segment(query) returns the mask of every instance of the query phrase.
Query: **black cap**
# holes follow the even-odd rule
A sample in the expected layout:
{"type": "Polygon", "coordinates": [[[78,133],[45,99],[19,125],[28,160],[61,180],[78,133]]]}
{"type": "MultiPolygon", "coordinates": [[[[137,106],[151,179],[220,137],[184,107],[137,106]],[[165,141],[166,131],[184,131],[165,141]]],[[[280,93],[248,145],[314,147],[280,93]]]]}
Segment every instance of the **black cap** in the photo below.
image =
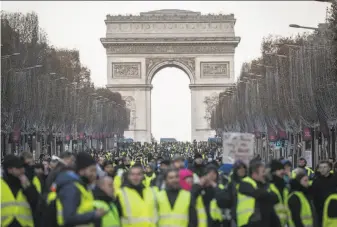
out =
{"type": "Polygon", "coordinates": [[[284,165],[279,161],[277,160],[272,160],[270,164],[271,172],[274,172],[278,170],[284,169],[284,165]]]}
{"type": "Polygon", "coordinates": [[[77,154],[76,159],[76,169],[77,171],[83,169],[84,169],[90,166],[95,165],[96,165],[96,163],[95,161],[89,153],[83,152],[81,152],[77,154]]]}
{"type": "Polygon", "coordinates": [[[24,166],[24,161],[20,158],[12,154],[8,154],[10,155],[6,155],[2,164],[4,169],[7,170],[5,169],[12,168],[23,168],[24,166]]]}
{"type": "Polygon", "coordinates": [[[160,164],[163,164],[169,166],[170,164],[170,160],[166,159],[164,160],[162,160],[160,164]]]}

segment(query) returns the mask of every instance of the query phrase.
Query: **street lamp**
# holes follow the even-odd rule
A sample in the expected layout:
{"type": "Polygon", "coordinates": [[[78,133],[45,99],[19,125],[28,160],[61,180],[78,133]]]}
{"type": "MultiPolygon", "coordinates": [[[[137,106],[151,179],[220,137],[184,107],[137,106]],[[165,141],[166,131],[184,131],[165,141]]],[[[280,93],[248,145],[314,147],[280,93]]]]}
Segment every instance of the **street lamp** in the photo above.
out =
{"type": "Polygon", "coordinates": [[[297,24],[289,24],[289,27],[295,28],[299,28],[313,30],[318,31],[318,28],[305,26],[301,26],[297,24]]]}
{"type": "Polygon", "coordinates": [[[313,0],[319,2],[333,3],[335,1],[333,0],[313,0]]]}
{"type": "Polygon", "coordinates": [[[17,56],[21,54],[19,53],[13,53],[13,54],[1,56],[1,59],[5,59],[9,58],[13,56],[17,56]]]}

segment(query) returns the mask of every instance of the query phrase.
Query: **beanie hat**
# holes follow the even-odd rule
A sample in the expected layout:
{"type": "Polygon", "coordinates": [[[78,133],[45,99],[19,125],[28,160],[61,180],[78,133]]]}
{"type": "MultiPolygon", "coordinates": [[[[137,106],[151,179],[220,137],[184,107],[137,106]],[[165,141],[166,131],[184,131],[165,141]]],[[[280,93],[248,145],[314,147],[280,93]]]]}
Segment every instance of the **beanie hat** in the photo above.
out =
{"type": "Polygon", "coordinates": [[[270,164],[270,168],[272,173],[278,170],[284,169],[284,166],[280,161],[276,160],[272,160],[270,164]]]}
{"type": "Polygon", "coordinates": [[[4,160],[2,164],[3,165],[3,169],[6,170],[9,168],[23,168],[24,166],[24,161],[20,158],[12,154],[11,154],[4,156],[4,160]]]}
{"type": "Polygon", "coordinates": [[[96,165],[96,163],[95,161],[89,153],[83,152],[81,152],[77,154],[76,159],[76,169],[77,171],[83,169],[84,169],[90,166],[95,165],[96,165]]]}
{"type": "Polygon", "coordinates": [[[285,166],[288,166],[286,165],[292,166],[292,164],[290,160],[284,159],[280,162],[285,166]]]}
{"type": "Polygon", "coordinates": [[[214,171],[214,172],[218,173],[218,169],[217,166],[216,166],[212,164],[208,164],[206,167],[206,172],[208,173],[212,171],[214,171]]]}
{"type": "Polygon", "coordinates": [[[194,160],[195,159],[201,158],[202,160],[202,155],[200,153],[196,153],[194,156],[194,160]]]}

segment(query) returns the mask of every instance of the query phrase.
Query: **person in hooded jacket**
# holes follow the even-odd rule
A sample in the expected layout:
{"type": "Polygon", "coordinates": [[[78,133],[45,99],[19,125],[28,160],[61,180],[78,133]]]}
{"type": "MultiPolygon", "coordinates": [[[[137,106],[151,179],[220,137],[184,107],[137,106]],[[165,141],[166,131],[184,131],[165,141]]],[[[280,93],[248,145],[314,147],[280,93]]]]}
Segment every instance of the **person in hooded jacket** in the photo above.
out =
{"type": "Polygon", "coordinates": [[[256,160],[252,160],[249,165],[249,174],[247,177],[243,178],[239,185],[237,190],[236,221],[238,227],[267,227],[271,226],[272,220],[275,214],[273,207],[277,202],[277,196],[273,193],[268,190],[269,186],[266,181],[266,170],[264,164],[261,162],[256,160]]]}
{"type": "Polygon", "coordinates": [[[38,204],[39,194],[35,186],[30,182],[28,178],[25,174],[24,164],[23,160],[16,156],[11,154],[4,157],[4,161],[2,164],[3,170],[3,174],[1,178],[1,226],[6,227],[33,227],[39,224],[34,216],[35,216],[35,211],[38,204]]]}
{"type": "Polygon", "coordinates": [[[151,187],[153,187],[158,191],[159,191],[165,188],[164,175],[165,171],[169,168],[170,164],[170,161],[168,160],[164,160],[160,162],[160,165],[155,178],[151,181],[151,187]]]}
{"type": "Polygon", "coordinates": [[[79,225],[93,226],[95,222],[101,219],[107,212],[102,209],[95,210],[93,206],[94,199],[89,187],[96,179],[96,164],[94,159],[86,152],[79,152],[76,157],[76,172],[70,171],[61,172],[57,177],[53,185],[54,185],[60,204],[57,208],[57,213],[62,214],[62,216],[57,216],[58,225],[66,227],[73,227],[79,225]]]}
{"type": "Polygon", "coordinates": [[[196,183],[198,182],[200,177],[204,176],[205,172],[205,164],[204,166],[202,155],[199,153],[195,153],[194,157],[194,161],[193,165],[190,170],[195,174],[193,174],[194,182],[196,183]]]}
{"type": "Polygon", "coordinates": [[[236,219],[237,192],[237,189],[239,184],[241,183],[242,179],[246,177],[248,172],[247,167],[247,166],[242,160],[238,160],[233,164],[233,168],[231,173],[229,177],[229,181],[227,187],[227,193],[222,194],[219,199],[219,196],[218,199],[218,204],[222,209],[226,209],[230,208],[231,210],[231,216],[233,220],[234,223],[236,219]]]}
{"type": "Polygon", "coordinates": [[[288,198],[287,204],[290,211],[289,224],[290,227],[305,227],[309,226],[318,227],[316,214],[308,188],[309,188],[309,178],[306,172],[302,170],[296,170],[296,177],[290,181],[291,191],[288,198]]]}
{"type": "Polygon", "coordinates": [[[225,193],[221,190],[224,190],[224,185],[220,184],[219,183],[219,175],[217,166],[213,165],[207,165],[206,168],[206,175],[209,181],[215,183],[215,185],[210,184],[205,186],[202,190],[201,195],[202,193],[202,198],[205,208],[207,215],[207,220],[208,226],[216,227],[221,226],[221,225],[223,221],[222,214],[222,210],[218,207],[216,199],[215,200],[216,193],[225,193]]]}
{"type": "Polygon", "coordinates": [[[69,168],[73,168],[75,162],[75,158],[73,153],[66,151],[61,153],[59,161],[57,163],[56,167],[52,170],[51,171],[46,179],[44,190],[45,188],[45,193],[49,193],[51,187],[59,173],[65,171],[69,170],[69,168]]]}
{"type": "MultiPolygon", "coordinates": [[[[207,225],[207,215],[206,211],[201,194],[201,193],[203,189],[209,182],[208,183],[208,178],[205,176],[201,177],[198,183],[194,183],[193,174],[192,170],[186,169],[180,169],[179,172],[179,182],[180,186],[183,190],[190,191],[193,196],[194,194],[195,201],[196,217],[197,215],[198,224],[193,226],[204,227],[208,226],[207,225]]],[[[191,227],[194,225],[190,226],[191,227]]]]}

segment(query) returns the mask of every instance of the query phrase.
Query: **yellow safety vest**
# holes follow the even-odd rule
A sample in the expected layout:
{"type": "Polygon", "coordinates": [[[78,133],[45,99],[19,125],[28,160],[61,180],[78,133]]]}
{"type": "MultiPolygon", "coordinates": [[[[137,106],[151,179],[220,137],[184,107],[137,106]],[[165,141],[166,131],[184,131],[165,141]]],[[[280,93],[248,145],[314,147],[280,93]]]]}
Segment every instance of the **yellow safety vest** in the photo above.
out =
{"type": "Polygon", "coordinates": [[[118,191],[120,188],[123,182],[122,183],[123,179],[122,178],[125,171],[124,169],[119,169],[118,168],[117,173],[114,179],[114,183],[113,181],[115,191],[118,191]]]}
{"type": "Polygon", "coordinates": [[[108,213],[102,217],[101,223],[101,227],[120,227],[120,221],[118,211],[115,205],[113,204],[108,205],[105,201],[95,200],[94,202],[94,206],[95,208],[99,208],[104,210],[108,213]]]}
{"type": "Polygon", "coordinates": [[[156,176],[156,175],[154,172],[151,177],[149,177],[146,175],[144,175],[145,179],[144,177],[143,183],[145,187],[150,187],[151,183],[151,182],[156,176]]]}
{"type": "MultiPolygon", "coordinates": [[[[240,227],[248,224],[251,216],[254,214],[255,210],[255,206],[256,202],[255,198],[246,195],[239,192],[238,192],[236,212],[237,218],[237,226],[240,227]]],[[[242,178],[242,182],[244,182],[248,183],[252,185],[254,189],[257,189],[257,184],[253,179],[249,177],[242,178]]],[[[240,186],[239,184],[238,189],[240,186]]]]}
{"type": "Polygon", "coordinates": [[[221,209],[219,208],[215,199],[212,199],[212,200],[210,204],[210,215],[212,219],[212,220],[217,221],[223,221],[223,218],[221,209]]]}
{"type": "Polygon", "coordinates": [[[198,221],[198,227],[207,227],[207,215],[206,211],[202,198],[202,196],[198,196],[196,202],[196,209],[198,221]]]}
{"type": "Polygon", "coordinates": [[[38,192],[41,193],[42,189],[41,183],[38,177],[36,176],[35,176],[32,181],[33,184],[38,192]]]}
{"type": "MultiPolygon", "coordinates": [[[[79,183],[75,182],[75,186],[77,187],[80,192],[81,196],[80,204],[77,208],[76,214],[82,214],[95,211],[94,210],[94,198],[91,191],[86,189],[84,186],[79,183]]],[[[59,226],[63,226],[64,225],[63,212],[63,206],[58,198],[57,200],[56,198],[57,221],[57,222],[59,226]]],[[[79,225],[78,227],[92,227],[95,225],[91,223],[83,225],[79,225]]]]}
{"type": "Polygon", "coordinates": [[[15,198],[8,184],[1,178],[1,226],[6,227],[10,225],[15,218],[22,226],[29,227],[34,227],[34,223],[32,214],[32,210],[28,202],[26,197],[23,193],[21,189],[18,192],[15,198]]]}
{"type": "Polygon", "coordinates": [[[188,191],[182,190],[180,190],[172,210],[169,200],[168,201],[167,192],[164,190],[158,193],[158,208],[159,218],[158,227],[165,227],[169,226],[180,227],[187,227],[189,222],[189,208],[191,200],[191,195],[188,191]]]}
{"type": "Polygon", "coordinates": [[[158,218],[157,211],[157,204],[156,199],[157,201],[156,193],[153,189],[149,187],[143,189],[143,199],[136,190],[126,187],[122,187],[117,193],[117,197],[119,198],[120,204],[122,208],[122,215],[121,222],[123,227],[155,227],[158,218]]]}
{"type": "MultiPolygon", "coordinates": [[[[310,177],[313,173],[314,175],[314,172],[311,168],[307,167],[305,167],[305,169],[307,172],[307,176],[310,177]]],[[[296,177],[296,173],[294,169],[291,174],[292,178],[293,179],[297,178],[296,177]]],[[[309,179],[309,185],[312,185],[313,181],[314,180],[309,179]]]]}
{"type": "MultiPolygon", "coordinates": [[[[331,201],[333,200],[337,200],[337,194],[335,193],[331,195],[326,199],[326,200],[324,204],[323,215],[323,223],[322,227],[336,227],[337,225],[337,217],[329,217],[328,214],[329,206],[331,201]]],[[[332,208],[332,209],[336,209],[337,208],[332,208]]],[[[331,209],[331,207],[329,208],[331,209]]]]}
{"type": "MultiPolygon", "coordinates": [[[[217,221],[222,221],[224,220],[222,212],[222,210],[218,207],[216,199],[212,199],[211,203],[210,204],[210,215],[212,219],[212,220],[217,221]]],[[[223,184],[219,184],[218,187],[222,190],[226,189],[225,188],[223,184]]]]}
{"type": "MultiPolygon", "coordinates": [[[[297,196],[300,201],[301,206],[300,213],[301,220],[304,227],[313,227],[313,217],[311,207],[309,202],[303,193],[299,191],[295,191],[297,192],[292,192],[289,196],[288,200],[287,201],[293,196],[297,196]]],[[[289,226],[290,227],[295,227],[295,225],[292,219],[292,216],[291,211],[290,209],[289,226]]],[[[288,205],[289,207],[289,204],[288,205]]]]}
{"type": "MultiPolygon", "coordinates": [[[[303,168],[306,170],[307,174],[308,177],[313,174],[314,174],[314,172],[311,168],[307,167],[303,168]]],[[[296,170],[295,168],[292,172],[292,177],[293,179],[296,178],[296,170]]]]}
{"type": "Polygon", "coordinates": [[[280,221],[281,225],[281,226],[285,226],[287,223],[289,211],[287,205],[286,199],[288,198],[289,193],[287,188],[284,188],[283,192],[282,194],[274,184],[270,184],[269,188],[270,190],[271,191],[276,194],[278,198],[278,202],[274,207],[274,209],[280,221]],[[283,198],[282,196],[283,193],[283,198]]]}

